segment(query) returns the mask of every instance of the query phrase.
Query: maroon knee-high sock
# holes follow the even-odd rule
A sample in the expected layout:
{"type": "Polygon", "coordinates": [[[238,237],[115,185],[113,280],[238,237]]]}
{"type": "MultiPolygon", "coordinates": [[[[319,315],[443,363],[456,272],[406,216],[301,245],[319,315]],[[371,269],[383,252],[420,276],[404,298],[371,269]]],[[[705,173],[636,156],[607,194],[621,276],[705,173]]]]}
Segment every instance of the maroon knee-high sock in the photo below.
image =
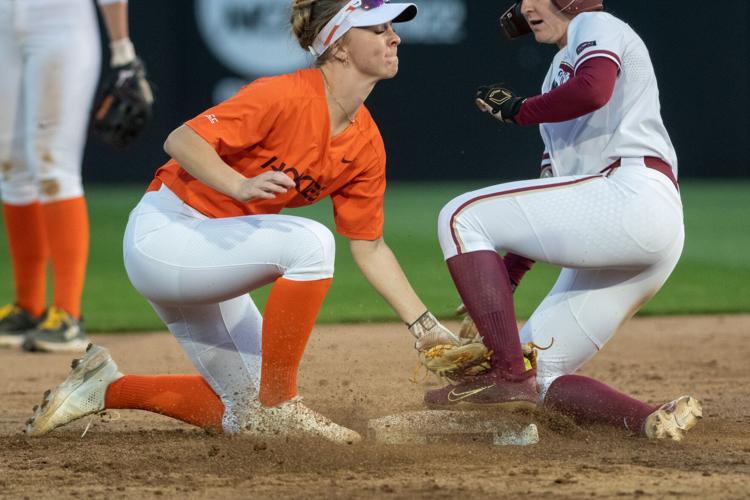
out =
{"type": "Polygon", "coordinates": [[[572,417],[580,423],[606,424],[640,433],[648,416],[658,408],[639,401],[608,386],[592,378],[576,375],[565,375],[556,379],[549,387],[544,400],[544,407],[555,410],[572,417]]]}
{"type": "Polygon", "coordinates": [[[447,260],[447,264],[453,280],[467,310],[474,321],[488,349],[492,350],[492,372],[511,378],[523,375],[525,371],[521,346],[518,333],[510,280],[503,259],[495,251],[478,251],[458,255],[447,260]]]}

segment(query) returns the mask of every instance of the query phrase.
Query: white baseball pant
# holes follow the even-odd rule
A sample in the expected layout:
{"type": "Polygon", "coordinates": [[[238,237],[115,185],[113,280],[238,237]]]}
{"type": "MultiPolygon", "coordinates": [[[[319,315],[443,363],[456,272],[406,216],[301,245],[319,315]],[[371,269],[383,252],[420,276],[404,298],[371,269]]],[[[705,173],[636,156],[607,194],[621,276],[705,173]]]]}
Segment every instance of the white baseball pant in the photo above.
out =
{"type": "Polygon", "coordinates": [[[100,49],[99,32],[93,2],[86,0],[0,0],[0,108],[0,195],[6,204],[25,205],[37,201],[48,202],[74,198],[82,196],[81,165],[91,105],[99,75],[100,63],[100,49]]]}
{"type": "Polygon", "coordinates": [[[126,270],[134,287],[149,300],[157,313],[180,343],[196,367],[221,399],[225,407],[223,426],[226,433],[238,432],[244,415],[257,400],[260,385],[262,316],[247,292],[283,277],[290,280],[308,281],[332,278],[334,269],[335,245],[332,233],[320,223],[299,217],[283,215],[266,215],[220,218],[208,218],[183,202],[165,185],[160,190],[146,193],[130,215],[124,238],[124,257],[126,270]]]}
{"type": "Polygon", "coordinates": [[[533,342],[540,346],[553,345],[549,350],[538,352],[538,380],[543,393],[557,377],[575,372],[612,338],[620,326],[659,290],[676,266],[683,248],[684,234],[680,196],[674,185],[665,175],[644,166],[642,159],[624,159],[621,166],[608,175],[560,177],[507,183],[464,194],[449,202],[441,212],[438,225],[439,239],[446,260],[458,254],[483,250],[505,251],[562,267],[558,280],[520,332],[521,343],[533,342]]]}

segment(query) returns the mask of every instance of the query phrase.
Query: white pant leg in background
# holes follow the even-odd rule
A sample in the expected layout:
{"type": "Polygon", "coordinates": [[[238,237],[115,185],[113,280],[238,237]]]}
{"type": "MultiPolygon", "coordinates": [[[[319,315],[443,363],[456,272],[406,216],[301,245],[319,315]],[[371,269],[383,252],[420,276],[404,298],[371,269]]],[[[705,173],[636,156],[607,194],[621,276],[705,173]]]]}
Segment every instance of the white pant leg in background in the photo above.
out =
{"type": "Polygon", "coordinates": [[[99,75],[101,50],[94,2],[77,0],[30,0],[18,1],[0,0],[0,45],[0,67],[12,67],[11,75],[15,75],[19,60],[21,93],[16,97],[16,117],[11,125],[7,119],[0,119],[0,159],[7,167],[0,181],[0,192],[4,202],[19,205],[28,204],[38,200],[49,202],[79,197],[83,194],[81,167],[91,105],[99,75]],[[17,154],[6,156],[8,136],[12,145],[15,141],[17,154]]]}
{"type": "Polygon", "coordinates": [[[589,176],[543,179],[510,183],[491,187],[465,194],[451,201],[441,212],[439,223],[440,242],[446,259],[461,253],[483,250],[509,251],[537,261],[547,262],[563,268],[557,283],[532,316],[520,334],[522,342],[533,341],[543,347],[555,339],[553,347],[538,354],[538,379],[544,393],[551,382],[561,375],[575,372],[607,342],[622,324],[659,290],[674,268],[681,254],[684,238],[681,203],[676,189],[664,175],[643,166],[641,160],[624,160],[622,166],[609,176],[589,176]]]}
{"type": "Polygon", "coordinates": [[[185,204],[165,186],[158,191],[147,193],[131,213],[124,237],[124,252],[126,271],[135,288],[151,302],[157,313],[182,345],[196,367],[223,401],[225,407],[224,430],[237,433],[244,414],[257,399],[260,381],[262,317],[247,293],[280,277],[300,282],[332,278],[335,253],[334,237],[324,225],[304,218],[282,215],[264,215],[215,219],[206,217],[185,204]]]}
{"type": "Polygon", "coordinates": [[[0,68],[2,68],[2,77],[0,77],[0,131],[0,196],[5,200],[3,185],[13,177],[26,177],[26,184],[33,184],[33,178],[30,171],[18,166],[25,165],[24,151],[21,134],[16,131],[23,129],[24,116],[22,103],[23,62],[21,48],[15,32],[15,19],[14,15],[15,3],[8,0],[0,0],[0,68]]]}

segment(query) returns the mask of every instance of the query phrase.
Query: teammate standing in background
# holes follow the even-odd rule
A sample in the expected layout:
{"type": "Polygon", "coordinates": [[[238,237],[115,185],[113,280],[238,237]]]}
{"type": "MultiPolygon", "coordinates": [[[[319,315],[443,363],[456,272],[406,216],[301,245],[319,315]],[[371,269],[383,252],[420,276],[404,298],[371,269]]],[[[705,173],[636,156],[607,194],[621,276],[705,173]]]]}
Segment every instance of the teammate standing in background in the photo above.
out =
{"type": "Polygon", "coordinates": [[[426,393],[425,402],[432,407],[537,403],[572,416],[581,422],[611,424],[648,437],[680,440],[703,414],[698,400],[686,395],[659,408],[640,402],[588,377],[572,375],[604,346],[623,324],[661,288],[678,262],[684,243],[681,200],[676,180],[677,158],[660,115],[659,91],[648,51],[639,36],[624,22],[603,11],[602,0],[522,0],[502,17],[506,32],[512,37],[531,32],[539,43],[556,44],[560,48],[545,79],[541,95],[522,98],[503,85],[481,87],[476,96],[477,107],[503,122],[539,126],[544,143],[543,179],[508,183],[464,194],[445,206],[439,217],[439,237],[448,268],[467,309],[493,356],[491,371],[459,384],[426,393]],[[512,279],[498,250],[526,257],[526,264],[539,260],[563,267],[556,284],[518,335],[511,286],[512,279]],[[552,347],[539,353],[537,370],[524,368],[521,342],[552,347]]]}
{"type": "MultiPolygon", "coordinates": [[[[89,246],[89,223],[81,176],[81,166],[91,104],[100,70],[100,43],[94,4],[89,0],[0,0],[0,65],[3,69],[0,86],[0,192],[13,267],[15,287],[15,302],[0,308],[0,347],[23,345],[25,350],[59,352],[82,352],[88,343],[81,314],[81,303],[89,246]],[[46,308],[46,276],[48,262],[52,265],[54,292],[52,306],[46,308]]],[[[98,0],[110,39],[112,71],[126,69],[137,59],[128,34],[127,0],[98,0]]]]}
{"type": "Polygon", "coordinates": [[[337,233],[349,238],[351,252],[362,273],[418,338],[451,337],[415,294],[383,237],[383,204],[386,158],[381,136],[364,102],[378,81],[397,75],[399,38],[391,24],[413,20],[417,12],[415,4],[386,3],[382,0],[296,0],[292,6],[292,28],[301,46],[317,56],[316,68],[258,80],[240,90],[237,95],[197,116],[170,134],[164,148],[173,159],[160,169],[145,196],[131,214],[124,240],[126,269],[134,286],[147,298],[185,350],[202,375],[122,376],[106,350],[94,345],[76,366],[67,381],[47,396],[30,421],[27,432],[36,436],[87,414],[107,409],[141,409],[161,413],[204,428],[271,436],[309,435],[341,443],[359,441],[359,435],[306,408],[297,396],[297,371],[308,339],[332,279],[335,247],[332,232],[316,221],[277,213],[284,208],[306,206],[331,196],[337,233]],[[262,317],[247,292],[274,283],[262,317]]]}

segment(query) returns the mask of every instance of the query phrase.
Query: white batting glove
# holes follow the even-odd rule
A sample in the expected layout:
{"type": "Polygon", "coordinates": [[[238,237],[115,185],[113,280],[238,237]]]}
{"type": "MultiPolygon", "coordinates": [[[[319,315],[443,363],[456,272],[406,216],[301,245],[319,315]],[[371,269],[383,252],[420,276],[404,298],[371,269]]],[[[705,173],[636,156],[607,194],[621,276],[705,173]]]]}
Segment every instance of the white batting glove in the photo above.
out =
{"type": "Polygon", "coordinates": [[[418,318],[415,322],[408,326],[409,330],[416,339],[415,348],[420,352],[424,352],[438,345],[450,345],[459,346],[463,343],[460,338],[445,327],[436,319],[432,313],[427,311],[418,318]]]}

